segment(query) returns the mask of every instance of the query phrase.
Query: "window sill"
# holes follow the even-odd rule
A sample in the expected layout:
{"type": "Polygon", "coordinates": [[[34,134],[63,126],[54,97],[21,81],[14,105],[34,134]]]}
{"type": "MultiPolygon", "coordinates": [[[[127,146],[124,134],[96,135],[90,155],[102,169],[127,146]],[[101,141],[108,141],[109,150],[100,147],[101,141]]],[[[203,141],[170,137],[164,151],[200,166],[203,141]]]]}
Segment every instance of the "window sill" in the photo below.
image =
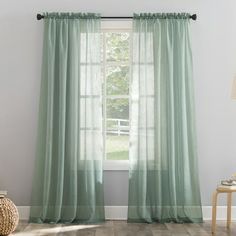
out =
{"type": "Polygon", "coordinates": [[[128,171],[129,169],[129,161],[127,160],[120,160],[122,161],[116,160],[105,160],[103,166],[103,170],[108,171],[128,171]]]}

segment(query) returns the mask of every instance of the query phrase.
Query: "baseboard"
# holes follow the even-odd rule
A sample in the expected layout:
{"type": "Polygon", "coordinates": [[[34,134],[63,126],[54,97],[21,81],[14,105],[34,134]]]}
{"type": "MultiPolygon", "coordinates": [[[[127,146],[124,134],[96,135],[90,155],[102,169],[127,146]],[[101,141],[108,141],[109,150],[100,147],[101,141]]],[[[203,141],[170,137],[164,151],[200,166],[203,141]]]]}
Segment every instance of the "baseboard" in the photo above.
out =
{"type": "Polygon", "coordinates": [[[105,218],[109,220],[125,220],[127,219],[128,207],[126,206],[105,206],[105,218]]]}
{"type": "Polygon", "coordinates": [[[19,216],[20,220],[28,220],[29,218],[30,206],[17,206],[18,212],[19,212],[19,216]]]}
{"type": "MultiPolygon", "coordinates": [[[[105,206],[105,216],[107,220],[126,220],[127,218],[127,213],[128,207],[126,206],[105,206]]],[[[19,210],[19,215],[21,220],[28,220],[29,218],[30,206],[17,206],[18,212],[19,210]]]]}
{"type": "MultiPolygon", "coordinates": [[[[218,206],[217,209],[217,220],[226,220],[227,218],[227,206],[218,206]]],[[[203,215],[203,219],[206,220],[211,220],[212,218],[212,206],[203,206],[202,209],[203,215]]],[[[236,206],[232,206],[232,210],[231,214],[232,218],[231,217],[232,221],[236,221],[236,206]]]]}
{"type": "MultiPolygon", "coordinates": [[[[127,218],[127,211],[128,207],[126,206],[105,206],[105,216],[107,220],[126,220],[127,218]]],[[[21,221],[22,220],[27,220],[29,217],[29,213],[30,207],[28,206],[17,206],[18,209],[21,221]]],[[[226,220],[227,214],[227,207],[225,206],[218,206],[217,209],[217,220],[226,220]]],[[[203,211],[203,216],[204,220],[211,220],[211,215],[212,207],[210,206],[204,206],[202,207],[203,211]]],[[[232,220],[236,220],[236,206],[232,206],[232,220]]]]}

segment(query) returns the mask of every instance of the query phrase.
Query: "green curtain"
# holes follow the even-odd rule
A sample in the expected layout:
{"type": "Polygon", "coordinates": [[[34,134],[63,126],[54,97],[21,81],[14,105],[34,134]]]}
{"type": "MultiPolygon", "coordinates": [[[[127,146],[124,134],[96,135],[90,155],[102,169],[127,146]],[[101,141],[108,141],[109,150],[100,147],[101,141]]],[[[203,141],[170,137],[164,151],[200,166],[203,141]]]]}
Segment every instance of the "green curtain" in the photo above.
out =
{"type": "Polygon", "coordinates": [[[104,221],[104,210],[102,164],[103,155],[102,128],[100,57],[100,16],[94,14],[66,13],[46,13],[44,20],[44,39],[42,73],[38,131],[35,175],[33,185],[30,222],[44,223],[86,223],[104,221]]]}
{"type": "Polygon", "coordinates": [[[133,72],[131,88],[131,118],[130,151],[129,194],[128,221],[133,222],[202,222],[202,215],[198,173],[196,146],[196,135],[194,117],[193,82],[192,77],[192,55],[189,34],[189,14],[135,14],[133,22],[133,72]]]}

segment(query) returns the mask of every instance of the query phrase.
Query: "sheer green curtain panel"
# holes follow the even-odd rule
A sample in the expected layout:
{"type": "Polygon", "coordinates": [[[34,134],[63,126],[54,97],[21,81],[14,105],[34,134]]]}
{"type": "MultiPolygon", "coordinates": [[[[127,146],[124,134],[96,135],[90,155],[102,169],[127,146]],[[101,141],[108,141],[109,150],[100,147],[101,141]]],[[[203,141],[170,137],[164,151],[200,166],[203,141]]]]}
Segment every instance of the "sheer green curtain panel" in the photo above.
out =
{"type": "Polygon", "coordinates": [[[196,145],[196,135],[194,118],[194,104],[192,62],[192,55],[189,32],[189,14],[135,14],[133,21],[133,72],[131,86],[131,106],[130,151],[129,194],[128,221],[133,222],[197,222],[202,222],[202,214],[199,184],[196,145]]]}
{"type": "Polygon", "coordinates": [[[103,151],[102,134],[101,84],[100,67],[100,16],[95,14],[65,13],[46,13],[44,20],[44,35],[43,56],[41,90],[40,99],[35,174],[33,185],[30,219],[31,222],[44,223],[88,223],[104,221],[103,179],[102,170],[103,151]]]}

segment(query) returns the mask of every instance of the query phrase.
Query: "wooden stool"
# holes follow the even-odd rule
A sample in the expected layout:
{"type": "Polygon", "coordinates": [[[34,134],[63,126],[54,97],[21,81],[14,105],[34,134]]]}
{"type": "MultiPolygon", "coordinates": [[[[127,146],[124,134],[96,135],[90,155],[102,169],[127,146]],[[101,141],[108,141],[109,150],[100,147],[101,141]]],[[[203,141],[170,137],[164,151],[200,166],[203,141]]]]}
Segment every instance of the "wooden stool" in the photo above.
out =
{"type": "Polygon", "coordinates": [[[232,197],[232,193],[235,192],[236,192],[236,186],[229,186],[219,185],[216,190],[213,194],[212,199],[212,234],[215,234],[216,226],[216,220],[217,202],[217,197],[219,193],[227,193],[227,226],[229,229],[231,222],[231,213],[232,197]]]}

